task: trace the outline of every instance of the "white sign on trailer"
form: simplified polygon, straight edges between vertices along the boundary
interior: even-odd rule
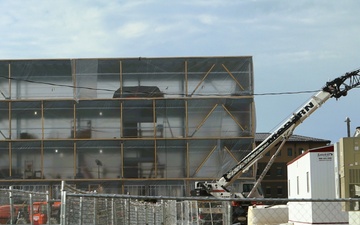
[[[317,154],[318,160],[319,161],[332,161],[333,157],[333,153],[331,152],[325,152],[323,153],[319,153]]]

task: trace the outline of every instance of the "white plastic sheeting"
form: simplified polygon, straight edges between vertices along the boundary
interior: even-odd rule
[[[217,179],[252,149],[255,127],[253,69],[252,56],[235,56],[233,57],[196,57],[84,59],[0,60],[0,140],[7,140],[11,142],[0,142],[0,149],[6,158],[11,159],[1,169],[2,176],[23,179],[25,170],[29,165],[29,178],[71,179],[76,178],[96,179],[171,178],[195,178]],[[250,170],[245,176],[254,176],[254,171]],[[161,94],[153,95],[151,90],[155,89]],[[101,160],[101,166],[97,165],[96,160]]]

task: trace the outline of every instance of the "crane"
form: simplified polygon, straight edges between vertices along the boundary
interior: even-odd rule
[[[195,189],[192,193],[196,195],[203,195],[212,196],[220,198],[240,198],[251,197],[251,196],[264,175],[267,171],[264,171],[255,184],[248,196],[245,196],[241,193],[231,193],[227,187],[233,183],[239,176],[245,172],[252,166],[265,154],[281,142],[282,142],[276,152],[278,152],[286,141],[292,134],[295,128],[300,124],[314,112],[324,103],[331,98],[339,99],[339,98],[347,95],[348,91],[360,85],[360,68],[346,73],[343,75],[327,82],[320,91],[315,94],[299,109],[294,113],[281,125],[262,142],[242,159],[231,169],[227,172],[218,180],[214,182],[195,182]],[[274,158],[273,156],[265,170],[269,168]]]

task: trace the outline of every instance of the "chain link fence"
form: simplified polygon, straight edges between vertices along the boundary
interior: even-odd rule
[[[46,192],[41,192],[27,191],[23,189],[19,189],[12,187],[8,189],[0,189],[0,224],[34,224],[34,222],[39,224],[43,224],[50,223],[51,216],[46,216],[51,214],[52,209],[51,206],[54,202],[49,199],[49,194]],[[60,215],[60,210],[58,210],[58,215]],[[33,220],[29,219],[33,217]]]
[[[69,195],[66,200],[65,207],[64,220],[62,224],[97,224],[101,225],[112,224],[164,224],[164,212],[168,204],[164,202],[158,203],[153,203],[134,200],[119,196],[114,197],[110,196],[97,196],[89,194],[84,196],[80,194],[81,195]]]
[[[133,225],[137,224],[152,225],[228,225],[232,224],[243,225],[293,225],[316,224],[339,224],[360,225],[360,199],[217,199],[210,197],[178,197],[148,196],[107,194],[92,192],[85,192],[74,188],[63,183],[61,190],[61,199],[50,199],[48,192],[38,192],[16,189],[12,187],[5,189],[0,189],[0,224],[50,224],[73,225]]]

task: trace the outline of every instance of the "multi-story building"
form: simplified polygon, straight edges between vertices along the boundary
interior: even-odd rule
[[[52,185],[64,180],[75,185],[80,185],[91,188],[102,185],[106,193],[120,193],[181,196],[188,194],[195,181],[216,179],[233,166],[254,147],[255,122],[253,87],[253,68],[252,57],[239,57],[129,58],[89,59],[0,60],[0,176],[2,185]],[[254,171],[250,170],[242,179],[255,176]]]
[[[261,184],[265,197],[272,198],[288,198],[287,169],[287,163],[293,160],[300,155],[305,151],[311,149],[326,146],[332,142],[329,140],[321,139],[317,138],[309,137],[293,134],[286,142],[277,156],[274,162],[266,174]],[[276,146],[264,155],[258,162],[257,177],[259,177],[273,155],[276,151],[278,146]],[[268,133],[257,133],[255,139],[256,144],[260,143],[264,140],[271,134]]]

